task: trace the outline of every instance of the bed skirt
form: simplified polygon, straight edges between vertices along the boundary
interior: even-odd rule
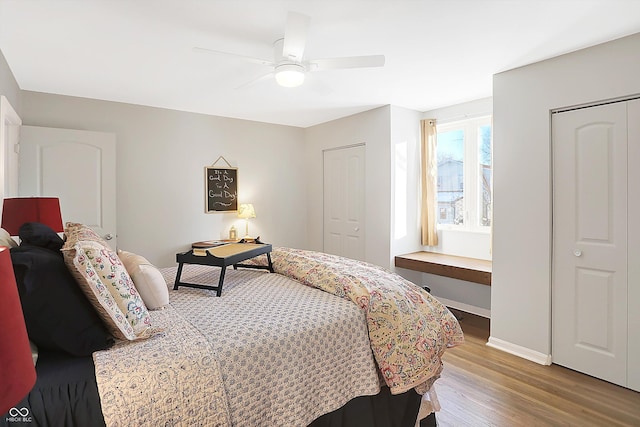
[[[398,395],[392,395],[387,387],[383,387],[378,395],[370,396],[361,396],[353,399],[336,411],[323,415],[310,424],[309,427],[415,427],[416,418],[420,404],[421,396],[412,390]],[[433,427],[437,426],[435,412],[420,421],[419,427]]]
[[[94,364],[92,357],[73,357],[63,353],[40,350],[36,367],[37,379],[33,388],[27,396],[6,414],[0,416],[0,426],[5,427],[31,426],[46,427],[82,427],[105,427],[95,375]]]

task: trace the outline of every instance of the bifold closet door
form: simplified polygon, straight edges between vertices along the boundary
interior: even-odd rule
[[[628,339],[627,244],[627,102],[621,102],[554,114],[552,121],[553,143],[553,229],[552,350],[553,362],[623,386],[627,386]],[[636,181],[633,185],[637,191],[640,183]]]
[[[640,100],[628,101],[628,179],[629,185],[628,210],[629,214],[628,235],[628,322],[628,387],[640,392]]]

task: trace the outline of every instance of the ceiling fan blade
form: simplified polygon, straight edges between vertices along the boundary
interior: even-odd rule
[[[197,52],[201,52],[218,55],[237,58],[245,61],[250,62],[257,64],[270,66],[274,65],[273,61],[256,58],[238,54],[221,51],[205,48],[198,47],[194,47],[193,50]]]
[[[234,88],[235,89],[237,90],[245,88],[253,85],[273,77],[274,73],[273,72],[269,72],[265,74],[263,74],[253,79]]]
[[[289,12],[287,16],[287,20],[284,37],[283,48],[283,57],[301,63],[304,52],[310,20],[310,17],[296,12]]]
[[[310,71],[351,68],[378,67],[384,66],[385,62],[385,55],[370,55],[368,56],[361,56],[343,57],[322,59],[312,60],[308,61]]]

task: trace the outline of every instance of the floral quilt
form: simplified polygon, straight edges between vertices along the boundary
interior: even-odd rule
[[[426,393],[442,371],[441,357],[447,348],[464,343],[463,333],[457,320],[445,306],[421,288],[398,275],[372,264],[328,254],[287,248],[277,248],[271,253],[275,272],[292,278],[308,286],[314,287],[352,301],[365,311],[370,341],[374,356],[384,379],[393,394],[400,394],[414,387],[419,394]]]

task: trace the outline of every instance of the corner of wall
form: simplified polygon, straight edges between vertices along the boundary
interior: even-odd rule
[[[0,95],[4,95],[18,114],[19,116],[21,113],[21,93],[20,88],[6,59],[3,52],[0,49]]]

